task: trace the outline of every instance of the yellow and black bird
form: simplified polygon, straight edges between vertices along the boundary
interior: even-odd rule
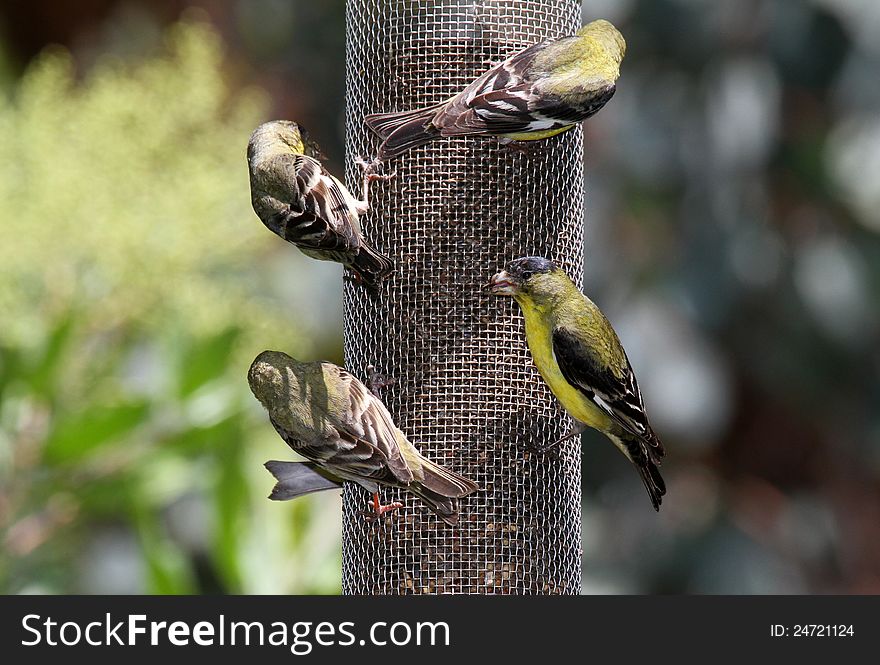
[[[458,519],[458,500],[478,490],[478,486],[470,480],[424,458],[396,426],[383,403],[354,376],[336,365],[320,361],[302,363],[281,352],[265,351],[253,361],[248,374],[248,381],[254,395],[268,411],[271,423],[291,449],[311,461],[307,463],[271,461],[265,465],[278,481],[270,498],[283,501],[312,492],[339,487],[342,481],[353,481],[373,493],[373,509],[376,516],[402,506],[399,502],[380,506],[378,491],[384,485],[403,489],[417,496],[446,523],[455,524]]]
[[[319,160],[320,153],[316,145],[308,141],[304,131],[293,121],[274,121],[259,125],[250,138],[247,151],[253,209],[266,227],[285,240],[294,244],[305,254],[313,258],[341,263],[353,273],[355,280],[374,290],[379,282],[393,270],[393,261],[369,246],[361,235],[359,216],[368,210],[368,186],[372,180],[389,178],[370,172],[369,166],[364,163],[363,200],[356,199],[341,181],[326,171]]]
[[[605,434],[637,468],[655,509],[658,510],[667,489],[658,468],[665,453],[663,446],[649,423],[637,381],[622,345],[612,326],[596,305],[582,293],[563,270],[549,260],[539,257],[525,257],[512,261],[507,268],[493,276],[489,285],[493,294],[513,297],[522,309],[528,346],[539,372],[576,424],[567,438],[579,434],[588,426]]]
[[[441,137],[480,135],[492,135],[518,141],[545,139],[568,130],[600,110],[613,96],[626,46],[623,36],[610,22],[600,19],[585,25],[575,35],[541,42],[513,55],[480,76],[454,97],[435,106],[405,112],[372,114],[365,117],[366,125],[383,139],[376,156],[380,160],[391,159],[414,147]]]

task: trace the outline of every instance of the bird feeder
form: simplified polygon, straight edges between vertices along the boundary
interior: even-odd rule
[[[362,218],[364,234],[376,248],[394,258],[397,268],[375,296],[351,282],[344,285],[344,347],[346,368],[365,380],[371,368],[393,381],[379,393],[401,429],[425,456],[474,480],[483,490],[460,501],[460,523],[451,527],[404,494],[385,489],[383,501],[405,501],[405,508],[369,522],[362,516],[369,498],[362,488],[347,482],[343,494],[343,592],[347,594],[577,594],[581,583],[580,447],[577,439],[551,447],[571,425],[535,368],[526,346],[522,319],[514,302],[489,296],[484,286],[491,275],[514,258],[530,254],[553,258],[580,285],[583,277],[584,171],[582,157],[581,127],[518,151],[492,138],[441,139],[412,150],[385,165],[386,172],[396,171],[396,178],[373,187],[370,212]],[[374,156],[380,140],[362,124],[365,114],[410,109],[439,103],[456,93],[493,64],[538,41],[573,34],[580,26],[580,2],[565,0],[348,0],[346,22],[346,178],[351,191],[357,191],[362,171],[354,159]]]

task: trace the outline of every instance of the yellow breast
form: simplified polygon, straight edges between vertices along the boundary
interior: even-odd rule
[[[567,381],[562,374],[552,348],[552,322],[546,314],[539,311],[532,303],[520,302],[524,314],[527,343],[536,365],[543,379],[566,410],[574,419],[600,431],[607,431],[612,425],[611,419],[581,392]]]
[[[528,141],[545,139],[569,130],[577,125],[569,125],[561,128],[508,134],[504,134],[503,137],[519,141]]]

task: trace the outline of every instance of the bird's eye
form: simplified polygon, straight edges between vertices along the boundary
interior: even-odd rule
[[[524,271],[522,274],[523,279],[529,279],[533,274],[533,272],[529,271]]]

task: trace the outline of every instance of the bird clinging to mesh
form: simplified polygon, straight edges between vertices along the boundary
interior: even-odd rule
[[[326,171],[319,160],[320,154],[316,146],[308,141],[304,131],[292,121],[274,121],[259,125],[250,138],[247,151],[253,209],[266,227],[285,240],[294,244],[305,254],[313,258],[341,263],[354,275],[354,279],[374,291],[379,282],[393,270],[393,260],[370,247],[361,235],[359,216],[369,210],[368,197],[369,182],[378,179],[386,179],[394,175],[377,175],[371,171],[371,166],[359,161],[364,169],[362,200],[356,199],[341,181]]]
[[[396,426],[383,403],[354,376],[338,366],[325,362],[300,362],[281,352],[264,351],[253,362],[247,375],[252,392],[268,411],[270,420],[278,433],[293,450],[311,461],[306,463],[271,461],[265,465],[278,481],[270,498],[284,500],[312,492],[339,487],[342,480],[355,482],[373,494],[373,510],[376,517],[403,505],[399,503],[380,505],[379,488],[384,485],[403,489],[417,496],[446,523],[455,524],[458,519],[458,499],[479,490],[471,480],[424,458]]]
[[[563,440],[579,434],[588,426],[605,434],[637,468],[655,509],[659,510],[666,488],[658,468],[665,453],[663,446],[648,421],[643,400],[633,371],[618,337],[606,318],[594,303],[582,293],[563,270],[547,259],[539,257],[524,257],[514,261],[504,270],[493,276],[489,284],[493,294],[513,297],[522,309],[528,346],[539,372],[576,424]]]
[[[626,46],[623,36],[610,22],[600,19],[585,25],[575,35],[541,42],[511,56],[479,77],[453,98],[434,106],[405,112],[372,114],[365,117],[366,125],[383,139],[376,159],[387,160],[396,157],[410,149],[441,137],[480,135],[493,135],[516,141],[528,141],[544,139],[569,130],[601,109],[613,96]]]

